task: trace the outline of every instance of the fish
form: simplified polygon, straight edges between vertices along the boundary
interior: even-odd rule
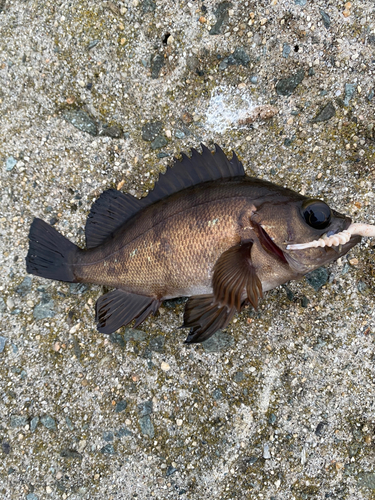
[[[360,242],[362,236],[375,236],[375,227],[364,224],[352,224],[351,218],[336,211],[322,200],[307,197],[292,190],[258,178],[247,176],[242,163],[234,152],[230,160],[217,144],[213,152],[202,143],[202,153],[192,148],[190,157],[183,153],[159,178],[153,189],[141,199],[114,189],[105,190],[93,204],[85,226],[86,248],[81,249],[43,220],[35,217],[30,227],[26,268],[28,273],[44,278],[66,282],[104,285],[113,289],[98,298],[95,307],[95,318],[99,332],[110,334],[131,323],[135,329],[151,314],[155,315],[163,301],[180,297],[188,297],[185,307],[182,327],[190,329],[185,343],[204,342],[218,330],[226,328],[235,314],[249,305],[256,309],[265,292],[291,280],[299,280],[307,273],[339,258]]]

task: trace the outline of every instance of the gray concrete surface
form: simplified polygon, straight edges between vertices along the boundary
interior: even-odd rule
[[[35,216],[41,217],[79,244],[84,244],[83,227],[92,202],[105,188],[116,187],[143,197],[174,155],[203,143],[219,143],[227,152],[235,148],[249,173],[325,200],[357,221],[374,223],[374,129],[375,9],[373,0],[353,2],[296,0],[222,2],[139,0],[121,2],[1,0],[0,5],[0,167],[1,216],[0,305],[0,497],[6,499],[245,499],[375,499],[374,404],[374,243],[366,240],[340,261],[327,267],[327,272],[267,293],[257,314],[248,308],[206,346],[183,346],[186,331],[179,330],[184,303],[168,303],[136,331],[124,330],[109,338],[95,331],[94,304],[101,291],[99,287],[74,287],[25,275],[28,227]],[[255,106],[272,105],[278,112],[268,120],[253,120]]]

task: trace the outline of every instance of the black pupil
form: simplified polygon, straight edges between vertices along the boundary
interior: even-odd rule
[[[303,216],[307,224],[311,227],[315,229],[324,229],[330,224],[331,218],[331,211],[328,205],[321,201],[317,200],[308,202],[303,208]]]

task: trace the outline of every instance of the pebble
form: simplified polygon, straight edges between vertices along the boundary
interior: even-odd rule
[[[329,277],[329,273],[326,268],[322,267],[321,267],[307,274],[306,277],[307,282],[313,287],[315,291],[321,290],[319,289],[328,282]]]
[[[153,411],[153,404],[152,400],[151,400],[140,403],[138,406],[138,412],[141,417],[148,415],[150,415]]]
[[[129,328],[126,328],[125,331],[123,338],[126,341],[132,340],[141,342],[147,338],[147,333],[141,330]]]
[[[8,308],[9,310],[10,308],[10,310],[14,308],[15,304],[13,298],[9,297],[6,302],[6,304]]]
[[[242,47],[237,47],[234,52],[227,57],[226,57],[220,62],[219,67],[220,70],[225,70],[228,66],[233,65],[241,65],[246,67],[248,65],[250,61],[250,57]]]
[[[119,413],[125,410],[127,406],[127,402],[125,400],[122,400],[118,401],[115,408],[115,412],[118,413]]]
[[[2,353],[4,351],[5,345],[7,341],[7,338],[6,338],[2,336],[0,336],[0,353]]]
[[[159,135],[163,128],[163,123],[161,121],[157,121],[153,122],[149,122],[142,126],[142,139],[146,141],[152,141]]]
[[[63,115],[64,119],[70,123],[79,130],[83,132],[88,133],[93,136],[96,136],[98,133],[98,129],[96,123],[90,115],[84,111],[80,109],[73,109],[69,110],[64,110]]]
[[[283,44],[282,57],[287,58],[289,57],[291,50],[291,46],[289,44],[285,43]]]
[[[33,311],[33,315],[36,320],[39,320],[47,318],[51,318],[55,316],[54,307],[54,301],[52,300],[45,302],[43,300],[36,306],[35,307]]]
[[[367,96],[367,100],[370,101],[372,100],[375,94],[375,93],[374,89],[371,89]]]
[[[177,472],[177,469],[176,468],[172,466],[168,466],[166,473],[166,475],[167,477],[171,475],[176,472]]]
[[[271,457],[271,456],[268,443],[265,443],[263,446],[263,458],[266,459],[270,459]]]
[[[303,81],[304,77],[304,69],[301,68],[295,73],[286,78],[279,80],[276,84],[276,91],[278,95],[286,96],[290,96],[299,84]]]
[[[76,295],[80,295],[84,293],[88,290],[89,290],[89,286],[85,284],[81,283],[70,283],[69,286],[69,290],[71,294]]]
[[[100,452],[103,454],[107,454],[111,455],[115,454],[114,446],[112,444],[108,444],[101,448]]]
[[[123,129],[118,125],[115,125],[111,126],[104,126],[100,131],[98,135],[101,136],[115,138],[121,138],[123,135]]]
[[[115,435],[120,438],[124,437],[125,436],[130,436],[134,434],[128,429],[126,428],[121,428],[117,431],[115,431]]]
[[[159,149],[167,145],[168,143],[167,139],[163,136],[157,136],[153,142],[152,140],[151,147],[154,150]]]
[[[4,300],[1,296],[0,299],[0,313],[2,313],[6,311],[6,305]]]
[[[100,41],[101,40],[98,39],[90,41],[88,45],[87,46],[88,50],[90,50],[96,46]]]
[[[152,351],[156,352],[161,353],[164,351],[165,337],[161,335],[160,336],[154,337],[150,340],[149,345],[149,349]]]
[[[152,423],[151,419],[149,415],[142,416],[139,420],[140,427],[143,434],[148,436],[151,438],[155,437],[154,436],[154,427]]]
[[[344,97],[343,102],[346,107],[348,106],[350,101],[354,95],[356,91],[356,86],[357,85],[353,84],[346,83],[344,89]]]
[[[167,363],[163,361],[161,364],[161,370],[165,372],[168,372],[170,369],[170,365]]]
[[[32,493],[30,493],[26,496],[26,500],[39,500],[39,498],[36,494]]]
[[[252,84],[256,84],[258,81],[258,77],[255,75],[254,75],[250,77],[250,81]]]
[[[183,425],[183,420],[181,419],[176,419],[176,425],[180,427]]]
[[[327,121],[331,118],[336,115],[336,110],[331,101],[330,101],[320,110],[312,121],[312,123],[315,123]]]
[[[112,431],[107,431],[103,432],[103,440],[108,441],[106,442],[110,442],[113,441],[114,437],[114,435]]]
[[[147,13],[155,11],[156,7],[156,4],[154,0],[143,0],[142,5],[142,10],[144,14]]]
[[[330,28],[331,20],[329,15],[321,9],[319,11],[321,15],[323,22],[324,25],[326,29],[328,29]]]
[[[183,139],[185,137],[185,133],[182,131],[177,129],[175,132],[175,137],[178,139]]]
[[[220,33],[221,32],[221,28],[226,25],[229,19],[229,9],[232,5],[229,1],[224,1],[219,4],[215,12],[216,22],[214,26],[210,29],[209,34],[212,35],[216,35]]]
[[[294,0],[296,5],[303,6],[305,6],[307,2],[307,0]]]
[[[17,163],[17,160],[12,156],[11,156],[7,158],[5,164],[5,170],[7,171],[11,171]]]
[[[161,54],[157,54],[152,57],[151,62],[151,78],[153,79],[157,79],[164,64],[164,58]]]
[[[30,431],[33,432],[36,430],[38,424],[40,419],[39,418],[38,416],[34,417],[30,422]]]
[[[276,415],[273,413],[271,413],[268,419],[268,421],[271,425],[275,424],[275,423],[277,419]]]
[[[201,343],[206,352],[219,352],[224,350],[228,350],[230,346],[234,344],[234,339],[230,335],[219,330],[212,337]]]
[[[60,453],[60,456],[64,458],[82,459],[82,455],[77,451],[73,449],[71,449],[65,448],[67,449],[63,449]]]
[[[375,490],[375,473],[371,472],[367,472],[369,473],[361,473],[358,477],[358,483],[361,487],[365,487],[371,490]]]
[[[17,293],[23,297],[28,294],[31,290],[32,281],[31,277],[27,276],[28,277],[25,277],[21,284],[15,288],[16,293]]]
[[[55,420],[51,417],[47,415],[46,415],[40,418],[41,423],[48,429],[51,430],[56,430],[56,424]]]
[[[239,372],[236,372],[234,376],[234,380],[235,382],[239,382],[243,381],[245,377],[244,378],[244,373],[241,371],[237,371]]]
[[[24,416],[14,415],[10,417],[10,426],[13,428],[23,427],[27,425],[28,423],[28,417]]]

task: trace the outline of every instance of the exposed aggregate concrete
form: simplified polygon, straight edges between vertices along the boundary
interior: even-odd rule
[[[180,329],[184,300],[168,302],[137,330],[123,329],[108,338],[96,332],[93,307],[101,287],[79,287],[26,276],[25,263],[29,225],[35,216],[44,218],[77,244],[83,245],[85,220],[93,200],[106,188],[118,187],[137,196],[145,196],[173,156],[203,143],[236,150],[248,173],[322,199],[357,222],[375,223],[374,190],[375,8],[372,0],[358,2],[287,0],[232,2],[151,0],[117,2],[0,0],[0,289],[0,497],[6,499],[147,499],[332,499],[359,500],[375,498],[374,337],[374,287],[375,279],[374,242],[364,241],[340,261],[327,267],[327,272],[267,293],[258,312],[247,309],[204,346],[183,346],[186,331]],[[253,120],[255,107],[268,105],[279,110],[266,120]]]

